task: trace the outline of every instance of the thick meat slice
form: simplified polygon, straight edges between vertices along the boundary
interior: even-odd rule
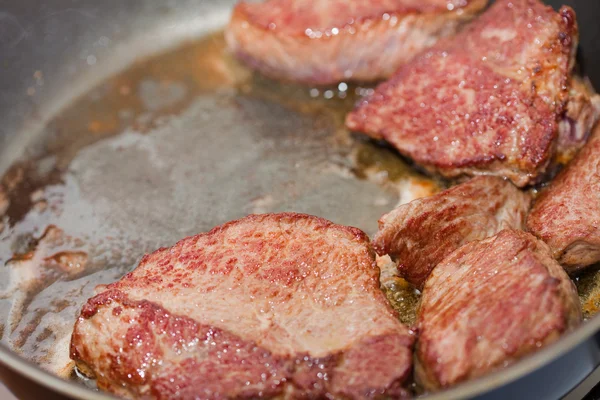
[[[466,243],[491,236],[506,228],[523,229],[530,204],[530,197],[502,178],[492,177],[476,177],[469,181],[430,197],[419,199],[399,207],[379,219],[379,230],[374,239],[374,247],[380,256],[388,254],[397,263],[399,275],[420,289],[434,267],[448,255]]]
[[[487,373],[496,368],[504,366],[558,339],[560,335],[580,324],[582,317],[576,289],[560,265],[552,258],[548,246],[530,234],[521,231],[505,230],[486,240],[469,243],[450,255],[434,269],[424,288],[418,312],[418,329],[420,334],[416,352],[416,378],[426,387],[431,390],[443,388]]]
[[[557,13],[537,0],[498,0],[487,12],[453,38],[444,40],[403,67],[387,82],[379,86],[372,95],[361,102],[347,118],[347,127],[388,141],[402,153],[428,169],[449,177],[464,175],[491,174],[509,177],[518,187],[534,183],[545,171],[555,152],[558,120],[562,115],[568,95],[569,80],[577,44],[577,27],[573,10],[565,6]]]
[[[370,81],[388,77],[401,65],[408,61],[421,51],[433,45],[439,38],[454,34],[461,25],[470,20],[487,5],[488,0],[268,0],[262,3],[241,2],[236,7],[226,33],[227,42],[234,53],[253,67],[270,77],[312,84],[329,84],[345,80]]]
[[[591,139],[575,158],[538,198],[527,221],[528,229],[537,236],[545,241],[551,248],[556,259],[570,272],[600,261],[600,126],[597,126]]]
[[[358,229],[340,226],[319,218],[300,214],[286,213],[250,216],[215,228],[209,232],[182,240],[172,248],[162,249],[144,257],[137,268],[121,280],[106,287],[86,304],[75,326],[71,346],[71,356],[85,372],[96,377],[99,387],[125,397],[202,399],[310,396],[319,397],[367,398],[382,395],[401,397],[407,393],[402,387],[411,370],[413,336],[398,320],[379,288],[379,271],[367,236]]]

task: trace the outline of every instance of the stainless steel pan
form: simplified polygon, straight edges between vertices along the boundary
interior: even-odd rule
[[[8,383],[20,389],[24,380],[74,398],[108,398],[78,378],[55,376],[65,372],[67,338],[79,308],[97,284],[113,281],[135,266],[143,253],[251,212],[291,210],[315,214],[374,233],[378,217],[417,191],[427,191],[443,185],[417,173],[390,149],[355,136],[343,129],[343,115],[368,88],[355,87],[309,88],[275,84],[252,74],[225,54],[220,30],[226,22],[234,0],[196,0],[124,1],[58,0],[48,2],[6,0],[0,4],[0,173],[10,201],[0,234],[0,362]],[[592,317],[577,331],[514,366],[429,398],[559,398],[566,395],[579,399],[598,378],[592,373],[600,363],[600,319]],[[586,0],[565,1],[577,10],[583,46],[579,57],[584,72],[600,87],[600,47],[600,2]],[[600,276],[593,272],[577,278],[588,316],[595,312]],[[395,299],[404,319],[410,321],[415,295],[409,288],[396,288]]]

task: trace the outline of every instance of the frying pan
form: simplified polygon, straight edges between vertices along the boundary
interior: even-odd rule
[[[0,364],[6,383],[22,393],[23,381],[72,398],[105,399],[110,397],[93,389],[93,383],[55,375],[65,361],[63,353],[75,316],[95,285],[115,280],[134,267],[141,254],[248,213],[288,210],[312,213],[374,233],[378,217],[408,196],[412,185],[435,187],[441,184],[414,172],[395,152],[353,135],[342,128],[343,115],[368,87],[307,88],[273,83],[256,76],[223,54],[222,28],[228,19],[234,0],[102,0],[54,0],[50,2],[4,0],[0,5],[0,173],[5,187],[11,186],[10,204],[0,237]],[[582,398],[600,378],[600,318],[592,317],[599,274],[593,271],[576,278],[590,317],[580,329],[508,368],[428,398]],[[600,2],[587,0],[548,1],[552,5],[569,4],[577,11],[582,45],[578,57],[581,70],[600,88]],[[403,301],[410,301],[411,293],[405,292]]]

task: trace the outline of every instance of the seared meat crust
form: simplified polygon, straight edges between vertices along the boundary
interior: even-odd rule
[[[487,0],[274,0],[269,0],[262,3],[241,2],[235,7],[232,18],[226,32],[226,38],[229,46],[236,55],[254,68],[273,78],[312,84],[330,84],[345,80],[371,81],[388,77],[401,65],[407,62],[420,52],[431,46],[440,38],[454,34],[460,26],[474,17],[487,5]]]
[[[571,81],[569,96],[564,117],[559,121],[559,131],[557,155],[558,162],[564,164],[568,163],[585,144],[594,128],[600,117],[600,95],[596,94],[590,83],[583,80],[580,77],[574,76]]]
[[[509,182],[497,177],[477,177],[465,183],[453,187],[430,197],[419,199],[399,207],[379,219],[379,230],[372,243],[380,256],[388,254],[398,264],[398,274],[421,290],[431,270],[448,255],[463,245],[474,240],[480,240],[493,235],[504,229],[523,229],[531,201],[529,195],[519,190]]]
[[[567,271],[572,272],[600,261],[600,125],[595,128],[593,136],[576,157],[542,193],[537,200],[527,221],[527,226],[529,230],[548,244],[552,250],[554,256]]]
[[[565,6],[557,13],[537,0],[499,0],[479,18],[453,38],[445,39],[403,67],[387,82],[380,85],[371,96],[363,100],[347,118],[346,123],[349,128],[389,142],[403,154],[429,170],[447,176],[489,174],[509,177],[518,187],[535,183],[545,172],[556,151],[557,125],[564,112],[578,36],[575,14],[571,8]]]
[[[368,238],[358,229],[340,226],[319,218],[300,214],[284,213],[251,216],[216,227],[212,231],[182,240],[171,248],[159,250],[144,257],[137,268],[121,280],[106,287],[85,305],[75,326],[71,346],[71,356],[84,371],[96,377],[99,387],[126,398],[197,398],[318,397],[369,398],[384,395],[401,398],[407,394],[403,386],[411,371],[413,335],[398,320],[379,288],[379,272]]]
[[[504,366],[558,339],[560,335],[580,324],[582,317],[576,288],[560,265],[553,259],[547,245],[530,234],[522,231],[504,230],[493,237],[467,244],[450,255],[434,269],[425,285],[419,307],[417,324],[419,335],[416,352],[415,371],[417,380],[430,390],[443,388],[487,373],[494,369]]]

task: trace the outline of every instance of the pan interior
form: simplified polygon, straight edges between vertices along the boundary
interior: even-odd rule
[[[63,377],[73,376],[67,350],[72,327],[81,307],[97,285],[113,282],[132,269],[143,254],[249,213],[293,211],[317,215],[345,225],[355,226],[374,235],[379,217],[401,203],[433,193],[446,185],[422,175],[389,148],[349,133],[343,125],[345,115],[370,88],[346,84],[327,88],[314,88],[275,83],[252,73],[230,57],[220,32],[140,62],[95,87],[56,116],[45,128],[44,133],[2,177],[0,194],[0,340],[18,354]],[[385,279],[385,289],[404,322],[412,323],[418,294],[401,279]],[[598,275],[594,270],[576,279],[587,318],[596,312],[598,304]]]
[[[144,253],[251,213],[294,211],[318,215],[339,223],[358,227],[373,235],[379,217],[400,202],[437,191],[439,184],[415,172],[391,150],[355,136],[343,128],[343,118],[356,100],[370,89],[343,84],[330,88],[311,88],[276,84],[257,76],[234,61],[226,52],[222,33],[216,33],[204,39],[134,65],[89,91],[49,123],[42,138],[27,150],[27,157],[13,165],[2,178],[2,190],[6,208],[0,240],[0,314],[2,341],[18,353],[57,374],[68,376],[71,372],[67,348],[73,324],[84,301],[92,295],[96,285],[112,282],[131,270]],[[416,294],[409,286],[392,280],[394,298],[406,321],[411,321]]]

